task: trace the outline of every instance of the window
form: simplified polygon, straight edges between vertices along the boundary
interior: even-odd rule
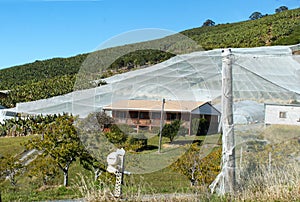
[[[149,112],[140,112],[140,119],[149,119]]]
[[[161,117],[161,113],[159,112],[152,112],[152,119],[160,119]]]
[[[131,111],[129,112],[130,118],[134,119],[138,118],[138,111]]]
[[[126,112],[121,111],[117,111],[116,114],[116,118],[118,118],[122,119],[126,118]]]
[[[287,112],[279,112],[279,118],[286,118],[286,116]]]
[[[5,116],[16,117],[17,115],[17,113],[15,112],[10,111],[6,111],[6,112]]]
[[[176,120],[177,116],[177,114],[173,113],[167,113],[167,120]]]

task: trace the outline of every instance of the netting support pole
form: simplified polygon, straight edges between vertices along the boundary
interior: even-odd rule
[[[161,153],[162,135],[162,133],[164,118],[164,110],[165,100],[163,97],[162,103],[161,114],[160,127],[159,138],[159,142],[158,153]]]
[[[223,162],[222,162],[224,174],[224,188],[225,193],[234,193],[235,187],[236,178],[235,167],[235,143],[234,134],[233,111],[233,94],[232,71],[232,56],[231,49],[223,49],[222,52],[222,128],[223,134],[222,138]]]

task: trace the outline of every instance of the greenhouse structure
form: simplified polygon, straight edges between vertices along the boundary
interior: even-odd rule
[[[221,49],[195,52],[188,54],[178,55],[166,61],[147,68],[116,75],[105,79],[107,85],[85,90],[75,91],[68,94],[47,99],[23,103],[17,103],[15,110],[18,112],[23,112],[35,114],[40,114],[71,113],[80,117],[85,117],[89,114],[96,111],[101,111],[103,107],[121,100],[162,100],[163,98],[174,101],[179,100],[201,102],[210,102],[214,105],[220,105],[221,87],[221,64],[222,66]],[[298,56],[292,54],[293,50],[299,48],[298,46],[275,46],[271,47],[245,48],[232,48],[233,58],[233,82],[234,100],[236,103],[247,100],[252,102],[240,102],[235,109],[239,121],[244,122],[261,121],[263,106],[259,105],[265,102],[278,103],[288,103],[294,100],[299,100],[300,88],[300,61]]]

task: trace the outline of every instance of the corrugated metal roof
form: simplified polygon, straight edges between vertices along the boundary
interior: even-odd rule
[[[161,111],[162,105],[162,101],[144,100],[120,100],[108,106],[103,107],[104,110],[113,110],[111,109],[117,110],[115,109],[124,110],[137,110],[144,111],[142,110],[149,111]],[[206,102],[185,101],[172,101],[166,100],[164,108],[164,111],[174,111],[179,112],[177,111],[184,112],[190,112],[200,106],[204,105]]]
[[[221,112],[219,111],[214,107],[208,103],[205,103],[205,104],[197,108],[192,111],[192,114],[196,114],[211,115],[215,115],[220,116],[221,114]]]

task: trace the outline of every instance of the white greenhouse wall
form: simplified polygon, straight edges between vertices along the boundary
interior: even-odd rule
[[[300,105],[278,105],[266,104],[265,107],[265,124],[274,124],[293,125],[299,125],[300,127]]]

